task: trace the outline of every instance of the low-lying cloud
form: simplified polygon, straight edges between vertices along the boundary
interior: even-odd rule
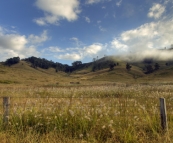
[[[121,58],[126,61],[130,61],[132,62],[139,61],[143,61],[145,59],[152,59],[156,61],[168,61],[173,60],[173,50],[164,49],[162,50],[155,49],[151,49],[149,50],[145,50],[141,52],[129,53],[125,55],[122,55]]]
[[[114,38],[111,43],[114,49],[118,49],[127,50],[127,52],[139,52],[148,50],[153,49],[161,49],[165,47],[170,47],[170,46],[173,42],[173,35],[172,37],[173,29],[173,20],[171,19],[167,19],[169,20],[156,22],[147,23],[135,29],[129,30],[122,33],[121,33],[119,38]]]

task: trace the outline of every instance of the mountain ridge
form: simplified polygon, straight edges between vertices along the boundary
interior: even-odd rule
[[[17,63],[9,66],[4,64],[4,62],[1,62],[0,67],[0,86],[39,86],[53,87],[66,86],[92,85],[93,84],[102,84],[127,83],[132,83],[136,84],[141,83],[172,83],[173,71],[173,66],[172,61],[167,66],[166,61],[153,61],[148,63],[142,62],[128,62],[132,66],[131,69],[126,69],[127,62],[113,56],[108,57],[104,57],[95,61],[78,65],[74,66],[76,67],[70,66],[74,71],[62,71],[56,68],[52,67],[47,68],[35,67],[34,68],[33,63],[26,60],[21,60]],[[145,73],[145,69],[146,65],[150,65],[154,68],[156,62],[159,64],[160,68],[148,74]],[[109,68],[111,64],[115,64],[113,68]],[[93,67],[96,67],[94,71],[93,72]],[[67,65],[64,66],[68,67]]]

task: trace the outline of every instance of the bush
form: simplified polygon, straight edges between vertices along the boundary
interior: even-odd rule
[[[10,58],[5,61],[5,65],[12,66],[10,65],[16,64],[20,62],[20,58],[18,57],[12,57],[14,58]]]

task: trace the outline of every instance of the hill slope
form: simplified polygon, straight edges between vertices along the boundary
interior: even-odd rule
[[[130,63],[132,66],[131,70],[126,70],[126,62],[114,57],[104,58],[95,61],[81,66],[71,73],[60,72],[60,71],[56,72],[54,68],[45,69],[39,68],[35,68],[31,67],[31,63],[24,61],[20,61],[20,63],[10,66],[5,66],[2,64],[0,64],[0,86],[48,86],[46,87],[55,86],[66,86],[87,85],[97,84],[114,83],[160,83],[158,82],[165,83],[173,83],[172,79],[173,77],[173,65],[166,66],[164,62],[158,62],[160,66],[160,69],[150,74],[144,74],[143,68],[145,67],[145,63],[138,62],[134,63]],[[113,70],[110,70],[109,65],[109,64],[113,63],[117,63]],[[93,72],[92,70],[94,66],[100,67]],[[154,66],[154,62],[152,65]]]
[[[69,80],[67,80],[67,76],[66,74],[62,72],[57,73],[56,74],[55,69],[51,68],[47,69],[36,68],[36,69],[31,67],[30,65],[31,64],[24,61],[20,61],[20,63],[10,66],[5,66],[1,64],[0,65],[0,83],[2,87],[3,83],[6,87],[9,84],[14,84],[19,86],[26,85],[31,86],[52,85],[58,84],[60,82],[64,83]]]

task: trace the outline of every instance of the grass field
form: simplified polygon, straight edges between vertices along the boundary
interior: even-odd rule
[[[172,132],[173,134],[173,98],[172,100],[173,92],[173,85],[135,85],[131,86],[123,84],[118,85],[78,87],[72,87],[68,88],[62,87],[44,88],[46,87],[32,88],[24,88],[2,89],[0,95],[1,97],[8,94],[11,98],[9,122],[8,126],[3,126],[1,118],[0,124],[1,122],[0,136],[1,142],[29,142],[27,143],[41,142],[45,143],[50,142],[108,142],[128,142],[126,143],[135,142],[173,142]],[[165,97],[167,102],[168,121],[169,127],[168,132],[163,132],[160,125],[159,97]],[[0,114],[3,114],[2,109]]]

